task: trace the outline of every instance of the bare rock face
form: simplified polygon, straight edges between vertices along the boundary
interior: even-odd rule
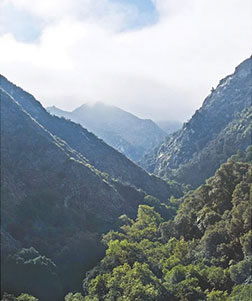
[[[148,155],[142,160],[141,165],[149,171],[165,178],[178,180],[179,181],[196,187],[203,183],[205,179],[213,175],[217,168],[231,156],[236,153],[239,149],[244,150],[251,144],[251,121],[252,115],[251,106],[252,84],[252,59],[250,58],[243,62],[236,68],[234,73],[221,80],[217,88],[212,90],[211,94],[205,99],[201,108],[195,112],[190,121],[184,124],[182,129],[171,136],[153,153]]]

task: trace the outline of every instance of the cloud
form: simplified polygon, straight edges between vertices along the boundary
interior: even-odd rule
[[[101,101],[122,107],[143,117],[158,119],[171,119],[186,120],[200,105],[209,92],[212,86],[216,86],[220,79],[233,71],[234,67],[251,54],[251,2],[246,0],[204,0],[177,1],[171,0],[153,0],[160,17],[158,21],[133,30],[129,25],[134,19],[131,14],[139,14],[138,9],[120,2],[105,0],[54,0],[4,0],[16,10],[24,11],[43,24],[38,38],[28,43],[18,40],[12,32],[5,29],[0,37],[0,72],[36,96],[45,106],[54,104],[64,109],[71,109],[87,101]]]

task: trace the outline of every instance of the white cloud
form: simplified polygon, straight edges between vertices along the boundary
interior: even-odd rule
[[[134,31],[120,32],[121,28],[133,11],[128,7],[124,7],[120,4],[112,4],[107,0],[87,0],[83,1],[57,0],[9,0],[17,8],[27,11],[45,21],[39,40],[32,43],[18,42],[11,33],[0,36],[0,72],[35,95],[45,106],[54,104],[64,109],[71,109],[87,100],[98,100],[120,106],[144,117],[152,117],[156,119],[187,119],[202,102],[212,87],[216,85],[221,78],[232,72],[235,66],[250,55],[251,47],[251,2],[247,0],[204,0],[177,1],[171,0],[154,0],[160,13],[160,19],[157,24]]]

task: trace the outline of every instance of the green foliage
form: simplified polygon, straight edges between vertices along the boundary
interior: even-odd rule
[[[4,293],[2,298],[1,301],[17,301],[16,297],[14,295],[6,293]]]
[[[214,289],[209,293],[207,293],[207,301],[224,301],[228,300],[228,295],[226,291],[225,292],[218,290],[214,290]]]
[[[173,197],[170,198],[169,202],[165,203],[161,203],[158,199],[152,196],[148,195],[144,197],[143,204],[145,204],[149,206],[154,208],[154,210],[160,214],[163,219],[168,220],[172,218],[176,215],[178,205],[176,199]]]
[[[106,255],[101,262],[97,270],[86,279],[87,287],[87,295],[85,300],[185,300],[208,300],[212,301],[233,300],[247,300],[250,290],[249,285],[243,286],[251,282],[251,252],[250,248],[251,232],[249,225],[250,211],[245,209],[249,206],[249,195],[251,179],[251,164],[236,162],[232,160],[222,166],[213,178],[196,190],[188,193],[184,198],[174,219],[164,217],[161,213],[155,211],[156,207],[160,210],[157,200],[149,196],[145,199],[152,207],[145,205],[139,205],[137,219],[133,220],[124,215],[120,217],[120,231],[111,231],[102,238],[107,246]],[[238,299],[239,294],[245,299]]]
[[[230,278],[230,273],[228,269],[224,269],[220,267],[212,266],[211,266],[203,269],[202,274],[206,279],[206,280],[210,287],[215,289],[216,290],[223,290],[223,288],[226,288],[228,290],[232,284],[232,282]]]
[[[234,286],[234,287],[230,296],[228,299],[228,301],[251,301],[252,291],[252,286],[251,284],[249,285],[240,285]]]
[[[66,295],[64,300],[67,301],[84,301],[84,297],[79,293],[74,293],[76,294],[70,293]]]
[[[238,162],[250,162],[251,164],[252,160],[252,145],[251,145],[245,150],[247,151],[243,151],[239,150],[235,155],[231,156],[231,160]]]
[[[100,242],[100,236],[109,229],[117,227],[116,220],[118,216],[124,213],[135,217],[139,205],[147,193],[164,201],[172,195],[180,196],[182,192],[179,185],[170,184],[159,178],[152,176],[82,127],[70,121],[51,116],[33,96],[11,83],[0,74],[1,123],[2,127],[1,136],[1,141],[4,146],[1,150],[1,224],[4,233],[1,242],[5,260],[3,273],[6,279],[3,284],[3,290],[18,294],[23,291],[27,282],[30,290],[31,285],[43,295],[47,294],[50,301],[56,298],[56,291],[60,292],[59,286],[64,288],[63,296],[70,291],[75,291],[81,288],[82,275],[98,262],[104,252],[104,247]],[[34,246],[41,254],[45,254],[57,264],[57,276],[53,277],[50,270],[45,271],[44,266],[50,265],[40,258],[41,265],[29,263],[19,264],[7,262],[7,255],[17,253],[20,248]],[[34,269],[41,272],[38,276],[41,288],[29,272]],[[44,290],[44,284],[48,284],[48,290]],[[23,278],[18,274],[24,271]],[[62,293],[59,293],[58,298],[62,298]],[[145,142],[150,142],[149,136]],[[135,128],[131,127],[134,133]]]
[[[18,298],[17,296],[17,300],[20,301],[37,301],[40,300],[30,295],[26,294],[21,294]]]
[[[235,265],[232,265],[230,268],[230,276],[233,282],[237,284],[241,284],[245,282],[252,274],[252,257],[250,257],[243,260],[241,261]]]
[[[16,297],[14,295],[5,293],[3,295],[2,301],[39,301],[39,299],[37,299],[37,298],[25,293],[22,293],[20,296]]]
[[[240,239],[240,241],[242,248],[244,256],[245,257],[252,256],[252,250],[251,246],[252,236],[252,230],[249,231],[249,232],[243,235]]]
[[[89,297],[96,299],[109,300],[158,300],[161,289],[161,282],[153,273],[149,268],[147,264],[142,264],[138,262],[135,262],[132,267],[126,263],[115,268],[113,270],[112,274],[107,273],[107,274],[100,275],[91,281],[89,285]]]
[[[140,205],[138,211],[137,219],[135,225],[135,226],[139,228],[139,229],[147,227],[150,225],[153,225],[158,226],[162,221],[162,219],[159,213],[155,212],[153,207],[150,207],[146,205]]]
[[[165,171],[160,168],[161,176],[168,176],[171,169],[171,179],[176,178],[196,186],[216,170],[220,163],[241,148],[240,152],[219,169],[215,176],[197,190],[189,192],[181,200],[176,200],[170,195],[181,196],[181,188],[188,188],[173,181],[167,182],[147,173],[78,125],[49,115],[33,97],[10,83],[1,76],[1,115],[4,128],[2,138],[3,145],[2,160],[3,189],[2,198],[3,252],[4,290],[12,292],[16,295],[25,292],[33,294],[43,301],[62,299],[66,292],[76,290],[76,280],[100,258],[104,250],[98,242],[99,236],[113,226],[113,230],[102,238],[107,247],[105,259],[89,273],[83,285],[89,291],[86,300],[168,300],[200,300],[212,297],[228,296],[246,295],[251,281],[250,260],[251,220],[249,207],[251,203],[251,147],[244,151],[251,141],[251,105],[247,92],[239,97],[233,93],[228,94],[228,111],[224,110],[226,101],[209,99],[205,103],[207,107],[195,113],[194,118],[169,140],[175,142],[162,147],[160,158]],[[18,297],[4,295],[12,300],[37,298],[24,294]],[[66,299],[83,299],[82,295],[70,293]],[[116,224],[115,219],[122,213],[130,214],[122,216]],[[171,157],[164,154],[172,146]],[[20,249],[24,246],[33,246],[37,249]],[[137,219],[132,220],[138,209]],[[62,286],[67,287],[66,291],[62,292]],[[215,104],[221,105],[216,111]],[[207,111],[212,105],[211,114]]]

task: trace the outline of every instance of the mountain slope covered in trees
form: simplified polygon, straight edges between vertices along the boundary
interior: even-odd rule
[[[127,157],[136,162],[147,152],[155,146],[161,143],[166,135],[152,120],[142,119],[117,107],[98,102],[93,104],[85,104],[77,108],[71,112],[64,111],[57,108],[55,106],[47,108],[50,113],[57,116],[67,118],[81,125],[101,138],[107,143],[127,156]]]
[[[79,125],[69,120],[50,115],[34,97],[0,75],[1,134],[1,255],[2,290],[20,297],[4,294],[3,301],[16,300],[20,301],[37,300],[23,293],[32,294],[41,301],[62,300],[68,291],[65,301],[116,300],[166,300],[249,301],[252,293],[251,264],[251,214],[252,176],[251,119],[252,115],[251,100],[251,58],[238,66],[233,74],[223,79],[183,129],[174,134],[153,154],[147,155],[141,165],[165,178],[181,182],[167,182],[146,172],[113,148]],[[182,187],[186,184],[197,187],[207,179],[206,183],[182,196]],[[101,240],[101,235],[109,231]]]
[[[87,159],[89,163],[97,169],[107,174],[110,178],[114,178],[131,185],[148,193],[162,200],[166,200],[168,195],[181,193],[181,191],[174,186],[171,186],[164,181],[157,177],[150,175],[141,168],[127,158],[122,154],[111,147],[81,126],[73,122],[55,116],[51,116],[33,96],[15,85],[9,81],[4,76],[0,76],[0,87],[16,100],[22,107],[29,114],[46,129],[52,134],[65,141],[69,146]]]
[[[174,219],[165,219],[152,207],[144,205],[139,206],[137,219],[133,220],[124,215],[120,218],[121,226],[119,232],[111,231],[103,237],[103,242],[107,246],[106,255],[97,267],[88,273],[84,281],[84,291],[88,295],[84,298],[79,295],[79,300],[170,300],[175,301],[184,300],[193,301],[198,300],[225,301],[251,301],[252,288],[251,267],[252,260],[251,245],[251,213],[250,209],[252,200],[252,148],[250,147],[247,153],[236,157],[240,160],[251,162],[237,162],[235,157],[223,164],[214,176],[196,190],[188,193],[179,201],[180,206]],[[74,294],[68,294],[65,300],[74,300]]]
[[[159,207],[144,205],[139,206],[137,218],[133,219],[124,214],[119,219],[119,231],[109,231],[103,238],[103,242],[106,246],[106,255],[97,266],[88,272],[83,282],[83,293],[68,293],[64,301],[116,300],[163,301],[167,300],[176,301],[184,300],[189,301],[201,300],[212,301],[250,301],[252,292],[251,265],[252,261],[251,244],[252,235],[251,228],[251,213],[250,209],[252,200],[252,145],[245,152],[241,151],[230,159],[218,169],[214,176],[196,190],[188,192],[183,198],[177,200],[171,199],[172,207],[176,210],[169,216],[162,215],[163,211],[155,211]],[[32,296],[22,295],[16,299],[12,296],[6,295],[5,301],[35,301]]]
[[[212,90],[211,94],[206,98],[201,108],[195,112],[189,122],[185,123],[182,129],[171,136],[158,148],[153,152],[149,154],[141,161],[141,165],[149,171],[168,179],[174,179],[180,182],[196,187],[203,183],[208,177],[212,176],[219,166],[240,149],[245,150],[251,142],[252,120],[251,95],[252,95],[252,59],[250,58],[243,62],[236,68],[234,73],[221,80],[217,88]]]
[[[101,233],[115,227],[117,218],[120,214],[126,213],[133,217],[136,213],[138,205],[145,202],[144,198],[152,191],[154,195],[159,196],[163,201],[168,199],[171,194],[181,194],[179,186],[170,185],[158,178],[150,175],[130,161],[124,156],[78,125],[60,118],[52,116],[30,95],[1,77],[0,82],[1,122],[1,229],[2,281],[2,290],[16,294],[25,292],[33,294],[41,300],[61,300],[67,291],[77,289],[86,270],[91,268],[103,254],[104,249],[99,240]],[[105,167],[102,171],[98,170],[97,166]],[[121,173],[120,180],[115,176],[120,174],[121,167]]]

